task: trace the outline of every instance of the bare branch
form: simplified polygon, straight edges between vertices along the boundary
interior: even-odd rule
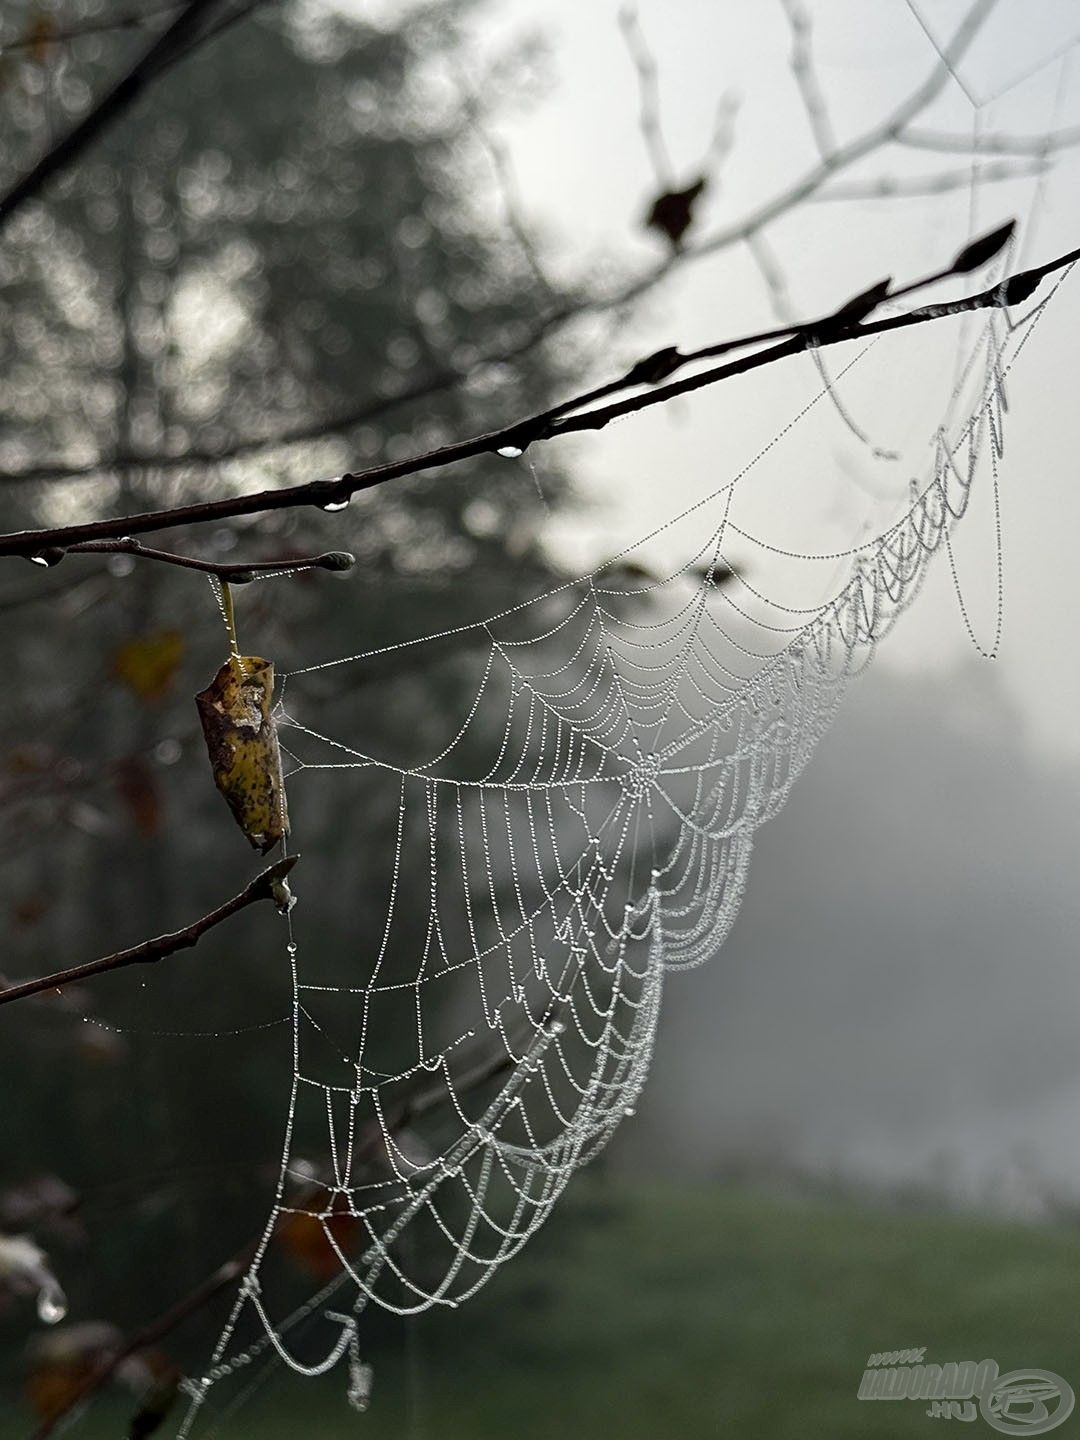
[[[543,317],[520,343],[508,349],[487,351],[477,363],[509,363],[532,351],[536,345],[575,318],[623,308],[660,284],[677,265],[727,249],[762,231],[805,200],[814,198],[829,180],[883,146],[903,139],[912,120],[930,105],[950,78],[946,63],[939,63],[928,77],[889,116],[819,162],[796,181],[736,221],[694,245],[679,248],[634,281],[612,294],[559,306]],[[394,395],[375,396],[356,410],[269,435],[243,438],[218,449],[192,449],[180,455],[132,455],[123,453],[76,465],[52,461],[0,476],[10,482],[37,482],[93,475],[103,470],[170,469],[208,465],[281,446],[306,442],[375,419],[401,405],[453,389],[467,377],[463,371],[449,369],[418,381]],[[954,65],[970,46],[998,0],[976,0],[943,54]],[[254,513],[266,507],[255,505],[249,510],[232,513]]]
[[[541,260],[535,244],[521,213],[520,195],[513,163],[507,147],[485,122],[482,103],[464,72],[458,70],[457,82],[462,94],[465,113],[479,140],[488,153],[501,196],[507,223],[524,258],[538,283],[548,297],[554,296],[555,290]]]
[[[989,132],[976,135],[962,135],[916,127],[908,127],[895,136],[896,143],[910,148],[945,153],[970,153],[1024,156],[1043,156],[1080,145],[1080,126],[1074,126],[1040,135],[1016,135],[1003,132]]]
[[[275,2],[275,0],[244,0],[233,10],[220,16],[198,34],[190,38],[177,52],[170,61],[170,65],[184,59],[194,50],[200,48],[246,19],[256,10]]]
[[[55,174],[62,170],[139,97],[150,82],[162,73],[179,57],[202,23],[223,0],[189,0],[179,16],[162,32],[94,107],[42,156],[37,163],[0,198],[0,229],[4,226],[25,202],[34,197]]]
[[[551,409],[497,429],[411,457],[322,481],[79,524],[0,535],[0,554],[33,557],[55,546],[67,548],[87,540],[106,539],[306,505],[327,509],[341,509],[353,495],[401,477],[441,468],[486,454],[519,455],[531,444],[581,430],[598,430],[615,419],[666,402],[671,396],[687,393],[814,348],[860,339],[894,329],[935,321],[948,315],[990,307],[1005,308],[1026,298],[1046,275],[1070,266],[1080,255],[1076,249],[1041,266],[1026,270],[977,294],[870,323],[844,323],[841,311],[804,325],[738,338],[683,355],[674,346],[641,360],[621,378]],[[773,347],[663,387],[656,383],[691,362],[771,340],[779,334],[790,337]],[[644,384],[656,386],[649,393],[580,414],[571,413],[603,396]],[[957,272],[950,268],[894,293],[905,294]]]
[[[826,160],[836,150],[836,140],[812,57],[812,23],[810,15],[801,0],[779,0],[787,16],[792,33],[791,69],[805,110],[810,128],[821,159]]]
[[[163,935],[127,949],[48,976],[15,984],[0,991],[0,1006],[32,995],[90,978],[95,975],[141,963],[154,963],[178,950],[194,947],[206,932],[255,902],[265,899],[278,899],[278,887],[291,870],[299,857],[292,855],[280,859],[265,869],[234,897],[182,930]]]
[[[873,181],[853,181],[828,187],[812,198],[813,203],[882,199],[903,199],[932,196],[968,188],[972,183],[972,169],[968,167],[962,169],[942,171],[932,175],[904,177],[885,176]],[[986,165],[979,170],[977,178],[980,185],[1041,176],[1047,173],[1048,165],[1044,160],[1034,159],[1025,164],[1004,162]]]
[[[748,238],[747,245],[772,301],[774,311],[782,321],[790,325],[793,318],[793,309],[786,279],[777,256],[763,234],[757,234]],[[819,350],[815,347],[810,353],[829,399],[841,420],[851,433],[879,459],[896,459],[896,453],[876,445],[850,412],[836,389],[834,381]]]
[[[143,28],[151,24],[157,19],[176,12],[181,6],[184,0],[167,0],[164,4],[139,11],[131,11],[108,17],[90,20],[64,28],[58,27],[45,34],[0,43],[0,54],[7,55],[28,50],[37,50],[43,45],[56,45],[69,44],[86,36],[121,30]]]
[[[201,560],[144,546],[132,537],[123,537],[116,540],[87,541],[66,547],[48,547],[33,557],[36,562],[49,567],[56,565],[68,554],[122,554],[197,571],[234,584],[245,584],[261,577],[290,574],[313,569],[341,572],[351,569],[356,558],[347,552],[333,551],[310,557],[260,562],[236,562],[224,563]]]
[[[651,392],[562,420],[553,432],[560,434],[603,428],[613,420],[771,363],[806,350],[860,339],[978,309],[1007,307],[1028,299],[1044,275],[1080,261],[1080,248],[1045,266],[1020,273],[974,296],[927,306],[894,317],[816,333],[810,328],[766,350],[658,388]]]
[[[627,0],[618,11],[618,22],[637,73],[640,93],[640,128],[658,182],[662,190],[668,190],[675,185],[674,169],[663,137],[659,115],[658,73],[656,63],[645,39],[634,0]]]
[[[734,146],[737,116],[741,102],[739,95],[733,89],[722,94],[717,110],[713,134],[701,166],[702,172],[708,174],[719,171]]]

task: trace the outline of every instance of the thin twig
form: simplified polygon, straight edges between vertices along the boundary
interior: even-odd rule
[[[219,17],[206,27],[203,31],[189,39],[170,60],[170,65],[183,60],[194,50],[200,48],[246,19],[253,13],[264,6],[275,3],[275,0],[245,0],[236,9]]]
[[[836,150],[835,135],[813,61],[812,48],[812,23],[810,15],[801,0],[780,0],[792,32],[791,69],[820,158],[824,160]]]
[[[164,16],[175,12],[182,7],[183,0],[166,0],[165,4],[140,11],[132,11],[109,17],[91,20],[64,28],[59,27],[42,34],[0,43],[0,56],[28,50],[37,50],[43,46],[68,44],[87,36],[118,30],[142,28]]]
[[[217,562],[201,560],[145,546],[130,536],[114,540],[90,540],[64,547],[48,547],[34,558],[45,566],[54,566],[68,554],[121,554],[197,571],[232,584],[245,584],[261,577],[290,574],[313,569],[341,572],[351,569],[356,557],[345,551],[330,551],[311,557],[258,562]]]
[[[1023,272],[976,295],[923,307],[900,315],[815,335],[809,331],[797,334],[769,349],[658,388],[652,392],[562,420],[553,433],[561,434],[603,428],[614,420],[673,398],[753,370],[803,351],[864,338],[978,309],[1003,308],[1027,300],[1044,275],[1080,261],[1079,248],[1046,266]]]
[[[708,147],[703,158],[701,169],[702,173],[709,174],[719,171],[733,147],[735,138],[735,124],[741,101],[737,91],[729,90],[722,95],[718,104],[713,133]]]
[[[829,179],[886,144],[894,142],[914,118],[928,108],[949,81],[951,70],[967,52],[999,0],[975,0],[931,74],[885,119],[839,147],[782,190],[739,219],[686,248],[678,263],[711,255],[746,239],[747,235],[770,224],[816,193]],[[635,298],[656,281],[646,276],[634,286],[628,287],[620,296],[621,304]],[[661,270],[673,264],[669,258]]]
[[[986,132],[972,136],[915,127],[907,127],[895,137],[897,143],[909,148],[946,153],[972,153],[1020,156],[1042,156],[1064,149],[1080,146],[1080,126],[1074,126],[1040,135],[1027,136],[998,132]]]
[[[579,431],[600,429],[613,420],[810,349],[866,338],[887,331],[930,322],[961,312],[1021,303],[1047,275],[1071,265],[1080,255],[1077,249],[1039,266],[1019,273],[979,294],[925,307],[875,322],[845,324],[830,316],[797,328],[744,337],[683,355],[673,347],[642,360],[618,380],[529,418],[418,455],[326,480],[92,522],[0,535],[0,555],[34,556],[54,546],[65,548],[87,540],[104,539],[306,505],[337,509],[354,495],[389,481],[443,467],[491,453],[517,455],[536,442]],[[667,386],[654,383],[691,362],[770,339],[776,335],[789,335],[780,344]],[[602,396],[649,382],[655,386],[648,393],[579,414],[572,412]],[[940,274],[915,283],[920,286],[940,278]]]
[[[189,0],[182,12],[153,42],[92,109],[49,149],[0,199],[0,228],[6,225],[19,208],[36,195],[53,176],[64,168],[123,113],[142,93],[150,82],[164,72],[185,49],[203,21],[222,0]]]
[[[136,964],[153,963],[182,949],[194,947],[205,933],[248,906],[263,899],[277,899],[277,886],[293,868],[299,856],[291,855],[276,861],[257,876],[238,894],[184,929],[151,939],[129,948],[48,976],[15,984],[0,991],[0,1006],[25,997],[81,981],[96,975]]]
[[[764,235],[759,233],[749,238],[747,247],[761,275],[778,318],[789,324],[793,321],[794,312],[786,279],[778,258]],[[879,458],[894,460],[897,453],[877,446],[854,418],[839,394],[823,356],[815,347],[810,353],[830,402],[843,423],[857,439]]]
[[[476,364],[511,363],[532,351],[540,343],[574,319],[626,307],[663,281],[676,266],[729,248],[764,230],[803,201],[814,198],[828,181],[888,143],[906,143],[913,132],[906,127],[933,102],[950,77],[945,62],[938,63],[927,79],[884,119],[813,166],[804,175],[741,218],[695,244],[684,246],[614,293],[557,306],[535,324],[521,342],[509,348],[493,349],[480,356]],[[31,483],[91,476],[106,470],[169,470],[212,465],[253,453],[314,440],[377,419],[400,406],[452,390],[468,378],[468,372],[453,368],[427,376],[392,395],[375,396],[356,409],[267,435],[244,437],[215,449],[191,448],[179,455],[118,453],[80,464],[49,461],[0,475],[0,480],[12,483]],[[968,50],[998,0],[975,0],[944,53],[953,64]]]
[[[549,299],[556,294],[522,214],[520,194],[512,158],[506,145],[485,122],[482,103],[463,70],[457,70],[457,83],[462,95],[465,114],[490,159],[501,197],[507,223],[521,253],[538,284]]]
[[[971,187],[972,171],[970,167],[941,171],[931,175],[911,176],[884,176],[872,181],[852,181],[825,188],[811,199],[814,203],[904,199],[939,195]],[[978,172],[978,184],[997,183],[1046,175],[1049,166],[1045,159],[1032,158],[1027,164],[1003,162],[986,166]]]
[[[644,37],[634,0],[628,0],[620,9],[617,18],[638,77],[640,97],[640,128],[658,183],[663,191],[674,187],[674,169],[664,140],[660,121],[657,65]]]

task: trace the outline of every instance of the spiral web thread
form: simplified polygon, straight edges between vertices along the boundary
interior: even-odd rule
[[[361,1360],[359,1319],[370,1304],[405,1315],[466,1300],[539,1229],[575,1171],[605,1146],[635,1104],[648,1075],[666,974],[696,966],[718,953],[740,909],[756,829],[777,813],[835,713],[848,683],[920,588],[928,563],[963,517],[979,483],[988,484],[996,518],[1008,371],[1046,301],[1017,324],[990,311],[963,367],[927,470],[895,523],[851,550],[795,553],[756,539],[735,520],[736,487],[758,461],[661,529],[698,545],[681,570],[658,579],[619,561],[481,623],[406,644],[425,679],[424,655],[468,648],[476,669],[473,696],[432,755],[407,767],[359,751],[309,725],[319,682],[360,672],[388,649],[331,661],[289,675],[279,718],[292,769],[290,801],[316,786],[324,803],[342,804],[351,784],[387,817],[393,852],[378,859],[387,897],[379,931],[350,938],[351,984],[329,983],[299,953],[289,917],[295,1063],[280,1182],[263,1238],[205,1374],[188,1384],[191,1403],[179,1435],[187,1436],[214,1388],[264,1356],[311,1376],[347,1360],[350,1401],[364,1407],[371,1374]],[[327,1284],[298,1310],[275,1317],[268,1275],[275,1233],[306,1226],[335,1262]],[[843,571],[822,603],[802,610],[768,599],[756,581],[767,559],[782,568]],[[315,1187],[292,1153],[296,1125],[320,1116],[327,1134],[326,1178]],[[725,546],[758,557],[733,575],[726,569]],[[790,442],[814,401],[761,454]]]

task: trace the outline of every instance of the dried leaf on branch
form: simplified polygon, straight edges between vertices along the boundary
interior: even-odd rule
[[[676,250],[680,248],[683,238],[693,221],[695,204],[708,185],[706,179],[702,176],[683,190],[665,191],[654,200],[645,222],[646,228],[658,230],[666,236]]]
[[[272,715],[273,663],[259,657],[236,655],[225,662],[209,686],[195,697],[216,785],[225,798],[239,826],[254,848],[265,854],[288,833],[288,823],[277,731]]]

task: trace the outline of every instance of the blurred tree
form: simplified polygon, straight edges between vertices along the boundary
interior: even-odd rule
[[[411,7],[400,21],[365,25],[319,5],[262,6],[159,81],[134,112],[12,220],[0,249],[0,469],[19,470],[60,460],[86,472],[62,483],[3,484],[4,528],[130,510],[316,477],[380,455],[392,458],[549,402],[560,374],[552,353],[529,343],[540,310],[564,300],[542,278],[527,238],[491,223],[473,194],[481,164],[474,98],[462,93],[456,56],[470,4]],[[27,605],[25,578],[3,577],[10,673],[20,696],[0,731],[0,791],[9,849],[7,973],[38,974],[185,922],[223,898],[223,872],[242,876],[246,857],[210,784],[191,700],[223,659],[224,639],[205,580],[185,572],[70,556]],[[193,1283],[247,1234],[279,1140],[283,1028],[260,1029],[217,1044],[142,1033],[147,1027],[214,1032],[282,1017],[288,988],[273,918],[250,915],[244,934],[209,938],[196,955],[153,972],[153,1007],[146,1008],[137,972],[112,976],[108,990],[35,1003],[7,1022],[0,1085],[25,1097],[0,1120],[0,1175],[8,1185],[57,1169],[82,1200],[84,1249],[60,1262],[77,1313],[128,1324]],[[280,666],[367,648],[491,612],[551,578],[536,536],[543,500],[526,466],[491,459],[359,498],[346,514],[296,512],[220,526],[194,544],[213,559],[284,558],[329,545],[353,549],[359,561],[347,583],[309,575],[237,593],[242,640]],[[143,35],[93,29],[99,6],[65,6],[64,26],[92,32],[62,45],[53,14],[28,4],[5,7],[2,32],[17,39],[41,32],[39,44],[11,50],[0,71],[0,126],[30,143],[77,114]],[[396,816],[356,805],[333,815],[297,811],[311,890],[304,895],[311,945],[326,948],[328,975],[348,970],[334,937],[382,904],[381,876],[369,858],[392,845]],[[474,675],[467,647],[421,681],[403,665],[355,695],[329,679],[323,697],[370,747],[395,734],[423,742]],[[547,502],[563,492],[558,475],[541,477]],[[514,363],[484,363],[482,356],[518,350]],[[26,1330],[21,1312],[6,1327],[16,1342]],[[80,1021],[85,1012],[121,1031]]]

